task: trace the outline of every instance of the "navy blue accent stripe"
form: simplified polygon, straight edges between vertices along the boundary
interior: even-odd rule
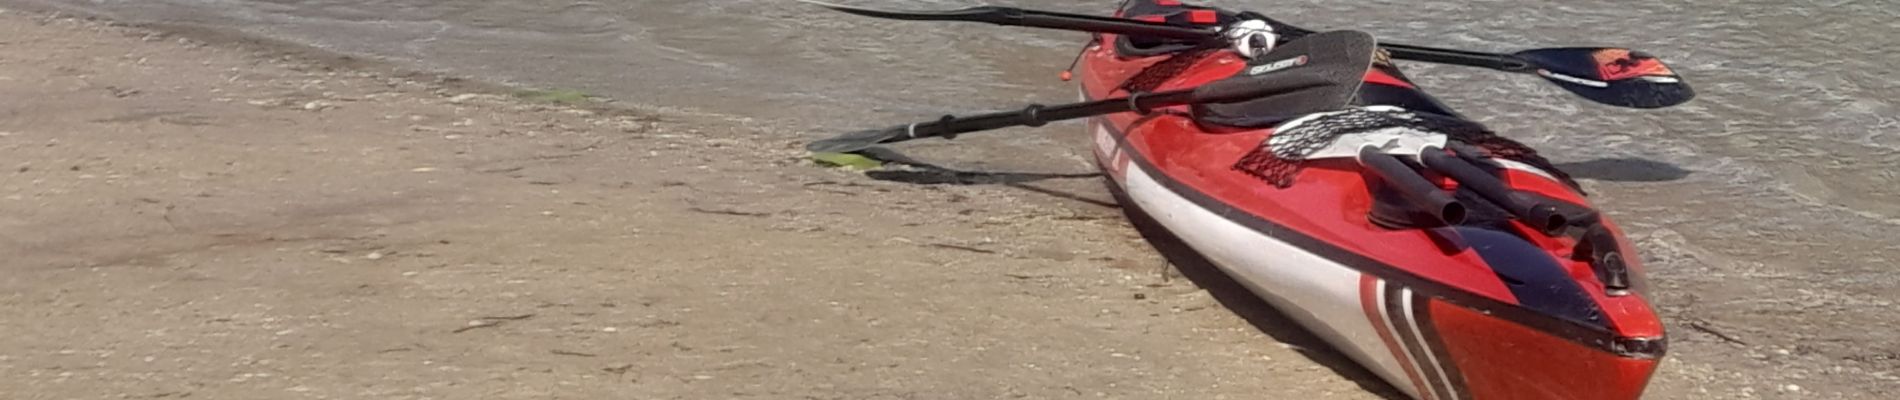
[[[1214,213],[1266,236],[1271,237],[1358,271],[1410,288],[1415,292],[1540,331],[1598,350],[1621,356],[1639,358],[1656,358],[1661,356],[1660,346],[1625,346],[1615,333],[1602,327],[1579,324],[1483,296],[1416,275],[1410,272],[1334,245],[1224,203],[1166,175],[1141,152],[1128,144],[1124,133],[1110,121],[1101,121],[1101,125],[1116,141],[1122,152],[1128,154],[1130,162],[1168,190]]]
[[[1580,323],[1609,327],[1609,323],[1601,308],[1589,294],[1583,290],[1548,253],[1512,234],[1488,229],[1465,227],[1453,227],[1502,280],[1517,298],[1521,306]]]

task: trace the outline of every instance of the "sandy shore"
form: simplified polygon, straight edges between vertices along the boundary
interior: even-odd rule
[[[531,99],[456,91],[434,81],[355,70],[99,23],[14,14],[0,16],[1,141],[0,246],[7,254],[0,294],[0,386],[14,398],[732,398],[1199,398],[1284,397],[1375,398],[1350,380],[1247,323],[1190,282],[1160,274],[1165,264],[1110,210],[1041,208],[1013,198],[1028,192],[997,186],[913,185],[811,166],[789,137],[712,117],[537,103]]]
[[[211,44],[145,29],[13,11],[0,15],[0,254],[0,392],[17,399],[122,398],[690,398],[943,399],[982,398],[1375,399],[1395,393],[1202,266],[1168,262],[1113,208],[1047,201],[1047,194],[1010,185],[917,184],[904,181],[1016,181],[1009,176],[877,176],[813,166],[789,134],[718,116],[623,107],[555,92],[521,93],[379,66],[231,43]],[[1885,398],[1894,393],[1892,353],[1855,367],[1673,328],[1678,349],[1659,378],[1654,398]]]

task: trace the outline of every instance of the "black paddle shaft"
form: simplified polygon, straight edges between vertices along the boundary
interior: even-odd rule
[[[1439,48],[1402,44],[1382,43],[1378,45],[1389,52],[1392,58],[1396,59],[1485,68],[1509,72],[1531,72],[1537,69],[1535,65],[1519,57],[1504,54]],[[1265,21],[1280,35],[1283,41],[1289,41],[1317,32],[1285,23],[1254,12],[1244,12],[1245,17]]]
[[[906,126],[907,134],[884,142],[892,142],[931,137],[952,137],[957,134],[1019,126],[1038,127],[1050,122],[1095,116],[1119,112],[1135,111],[1142,112],[1156,108],[1182,105],[1196,102],[1196,89],[1181,90],[1138,95],[1127,97],[1052,106],[1032,105],[1016,111],[1005,111],[962,117],[947,115],[936,121]]]
[[[1221,34],[1212,30],[1181,27],[1144,21],[1052,12],[1029,12],[1019,9],[1001,8],[998,19],[1008,22],[990,21],[1000,25],[1011,25],[1085,31],[1104,31],[1109,33],[1138,36],[1164,37],[1173,39],[1212,40],[1221,39]]]
[[[1393,58],[1406,60],[1486,68],[1507,72],[1531,72],[1537,69],[1535,65],[1521,58],[1509,55],[1398,44],[1383,44],[1382,47],[1389,51]]]
[[[1194,40],[1212,40],[1220,38],[1220,34],[1212,30],[1183,27],[1154,22],[1099,16],[994,6],[982,6],[946,11],[901,11],[885,10],[827,3],[813,0],[800,0],[805,2],[852,14],[888,19],[918,21],[956,21],[989,23],[999,25],[1032,27]]]

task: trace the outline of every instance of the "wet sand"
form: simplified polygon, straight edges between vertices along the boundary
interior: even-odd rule
[[[1253,304],[1238,314],[1182,276],[1163,275],[1164,262],[1111,212],[1038,206],[1007,186],[913,185],[809,165],[793,140],[714,117],[588,104],[569,106],[465,90],[477,86],[218,44],[125,27],[11,12],[0,15],[1,130],[0,237],[0,392],[13,399],[116,398],[1236,398],[1258,396],[1354,399],[1379,398],[1352,380],[1364,372],[1338,372],[1305,354],[1314,341]]]
[[[213,45],[146,30],[16,12],[0,15],[1,166],[0,245],[11,257],[0,266],[1,391],[29,398],[165,397],[234,398],[606,397],[1069,398],[1375,398],[1389,392],[1217,276],[1185,259],[1170,269],[1156,249],[1091,191],[1096,178],[1072,177],[999,185],[1025,177],[979,176],[972,185],[919,185],[915,176],[867,176],[815,167],[801,159],[800,140],[823,134],[729,114],[661,108],[639,101],[569,106],[511,98],[507,89],[401,72],[401,65],[320,57],[304,50],[203,34]],[[1672,350],[1651,398],[1888,398],[1900,392],[1893,275],[1883,255],[1895,248],[1879,175],[1865,172],[1892,164],[1892,153],[1798,137],[1764,139],[1744,123],[1720,134],[1652,116],[1643,132],[1535,139],[1602,150],[1585,155],[1556,153],[1640,243],[1670,329]],[[1698,146],[1625,147],[1672,133]],[[1732,146],[1734,154],[1707,158],[1708,146]]]

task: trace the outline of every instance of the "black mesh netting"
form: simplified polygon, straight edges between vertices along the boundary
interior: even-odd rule
[[[1123,82],[1121,88],[1130,93],[1146,92],[1154,90],[1169,79],[1177,76],[1202,59],[1221,49],[1204,47],[1176,53],[1164,60],[1152,64]]]
[[[1449,141],[1467,144],[1480,150],[1483,156],[1506,159],[1530,165],[1548,172],[1566,184],[1581,190],[1580,186],[1566,173],[1558,169],[1534,150],[1516,141],[1500,136],[1478,123],[1450,117],[1400,111],[1359,109],[1355,108],[1311,117],[1278,129],[1256,148],[1245,155],[1235,164],[1234,169],[1253,175],[1281,188],[1290,186],[1306,157],[1333,144],[1339,138],[1347,134],[1369,132],[1398,128],[1418,134],[1443,133]]]

